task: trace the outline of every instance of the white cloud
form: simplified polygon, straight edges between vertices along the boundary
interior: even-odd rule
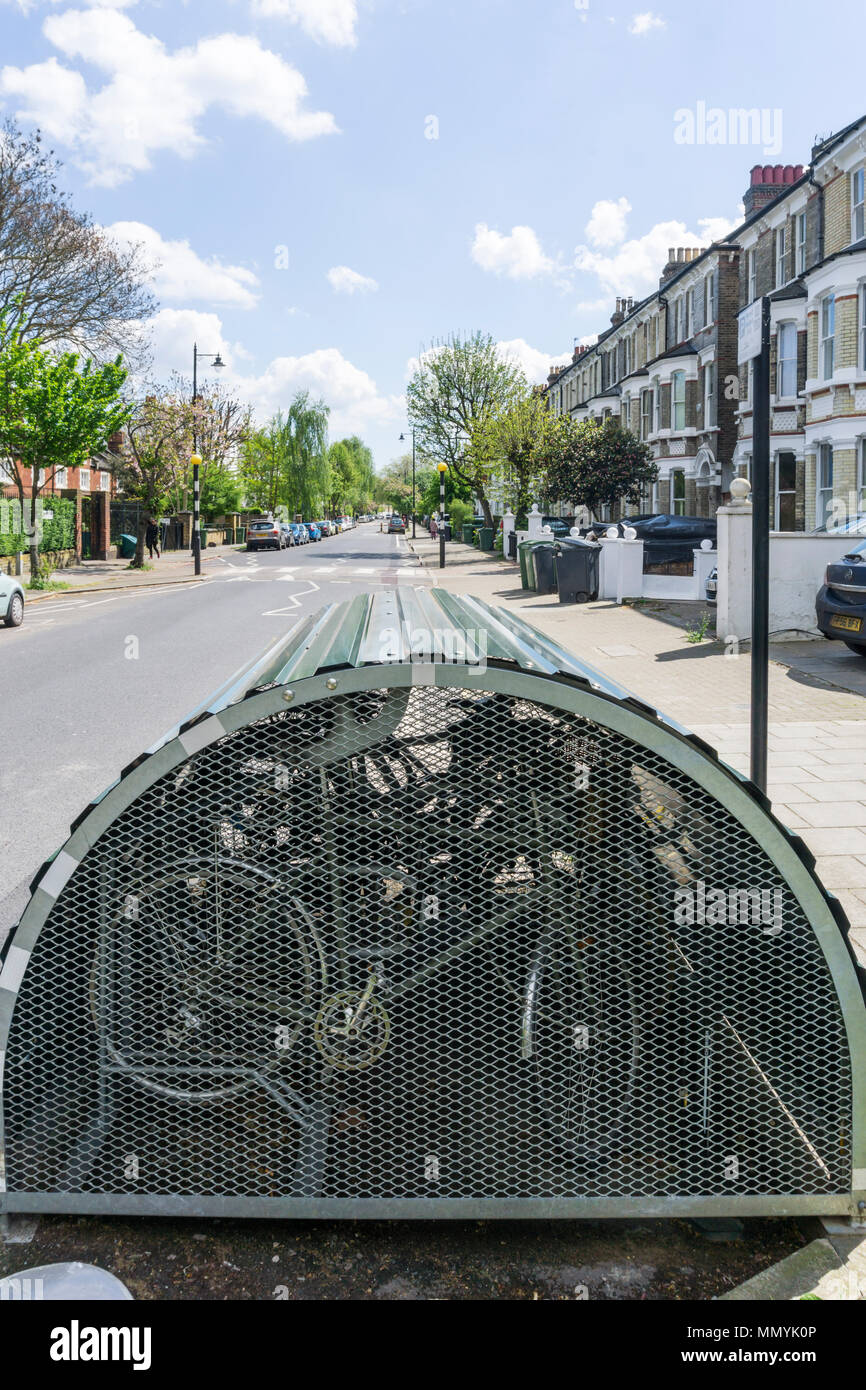
[[[624,196],[616,200],[599,200],[593,207],[590,219],[585,229],[589,241],[596,247],[606,247],[617,244],[624,239],[627,221],[627,214],[632,210],[629,202]]]
[[[253,13],[266,18],[284,18],[299,25],[309,36],[318,41],[343,46],[356,44],[355,26],[357,19],[357,9],[356,0],[253,0]]]
[[[162,300],[189,301],[207,301],[213,304],[249,309],[257,305],[259,280],[253,272],[242,267],[225,264],[215,257],[205,260],[196,253],[187,240],[165,240],[155,228],[141,222],[117,222],[105,228],[107,232],[119,242],[140,245],[147,261],[156,267],[152,283],[157,296]]]
[[[534,348],[521,338],[497,342],[499,352],[519,365],[530,384],[546,381],[551,366],[565,363],[568,355],[563,356],[562,352],[549,354]]]
[[[332,267],[327,273],[327,278],[335,293],[350,294],[376,292],[379,287],[375,279],[365,276],[344,265]]]
[[[483,270],[514,279],[533,278],[537,276],[551,274],[555,268],[554,262],[545,255],[535,232],[530,226],[513,226],[510,234],[502,234],[480,222],[475,229],[475,235],[471,250],[472,258]]]
[[[296,391],[306,389],[316,398],[322,398],[331,408],[329,431],[332,438],[385,425],[395,425],[405,421],[405,398],[401,395],[383,395],[370,375],[347,359],[337,347],[321,348],[299,356],[286,356],[273,359],[261,374],[237,378],[237,387],[254,406],[258,417],[265,419],[280,407],[284,408]]]
[[[12,98],[19,118],[42,127],[50,137],[71,147],[76,161],[94,183],[112,187],[150,166],[154,152],[169,150],[189,159],[206,141],[197,127],[209,108],[218,107],[234,115],[259,118],[290,140],[304,140],[337,131],[332,114],[306,108],[307,87],[303,75],[252,37],[221,33],[170,53],[158,38],[145,35],[120,10],[99,8],[47,16],[43,28],[46,38],[68,59],[78,59],[107,73],[108,81],[100,88],[89,89],[80,73],[53,60],[24,68],[5,66],[0,73],[0,96]]]
[[[628,33],[634,36],[643,36],[654,30],[666,28],[666,21],[652,12],[648,11],[635,14],[628,26]]]
[[[262,424],[279,409],[284,409],[297,391],[306,390],[330,406],[329,430],[332,438],[384,428],[389,431],[405,422],[405,398],[402,394],[384,395],[370,375],[347,359],[337,347],[319,348],[303,355],[274,357],[259,373],[250,369],[251,355],[241,344],[227,340],[220,317],[214,313],[178,308],[163,308],[151,322],[152,379],[165,382],[174,371],[190,376],[193,345],[196,341],[203,352],[220,353],[226,366],[217,379],[241,400],[253,406],[255,416]]]
[[[582,245],[575,249],[575,268],[589,272],[596,276],[603,291],[611,296],[622,295],[642,298],[657,286],[670,247],[706,247],[738,225],[738,219],[716,218],[698,220],[699,233],[691,232],[683,221],[669,221],[656,224],[644,236],[624,241],[607,255]]]
[[[157,381],[166,381],[173,371],[189,376],[191,372],[193,345],[197,344],[203,353],[220,353],[230,372],[236,356],[224,334],[221,319],[217,314],[193,309],[168,307],[160,310],[147,324],[147,333],[151,348],[152,364],[151,374]],[[229,373],[220,373],[220,380]]]

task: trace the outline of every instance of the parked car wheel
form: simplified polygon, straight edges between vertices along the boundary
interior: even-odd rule
[[[17,627],[22,624],[24,615],[24,600],[20,593],[15,592],[12,596],[4,620],[4,624],[8,627]]]
[[[845,641],[845,644],[848,649],[860,656],[866,658],[866,646],[849,641]]]

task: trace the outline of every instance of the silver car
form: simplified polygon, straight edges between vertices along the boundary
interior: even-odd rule
[[[17,627],[22,624],[24,613],[24,590],[19,580],[15,577],[0,573],[0,617],[7,627]]]

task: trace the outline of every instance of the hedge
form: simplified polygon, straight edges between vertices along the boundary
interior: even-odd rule
[[[75,502],[69,499],[51,497],[48,509],[52,514],[51,519],[44,518],[45,499],[37,499],[37,520],[40,526],[40,550],[50,552],[75,548]],[[0,556],[7,556],[29,548],[29,538],[22,526],[22,508],[19,500],[0,498]]]

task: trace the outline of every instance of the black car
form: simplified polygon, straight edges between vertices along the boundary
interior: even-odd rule
[[[817,627],[829,639],[842,641],[855,653],[866,657],[866,539],[855,546],[839,560],[827,566],[824,583],[816,597]]]

